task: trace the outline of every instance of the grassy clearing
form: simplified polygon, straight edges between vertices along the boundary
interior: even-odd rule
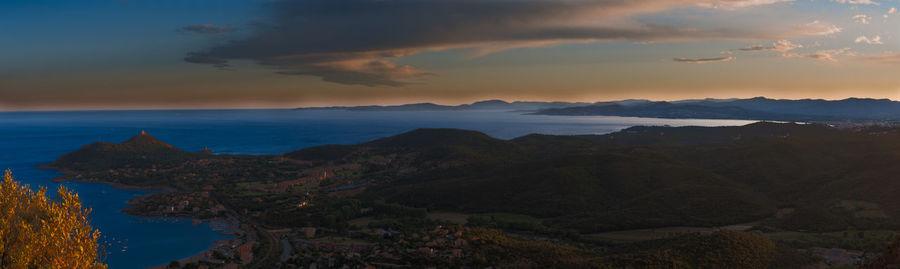
[[[460,213],[448,212],[431,212],[426,216],[430,219],[447,222],[455,224],[465,225],[468,221],[469,215]]]

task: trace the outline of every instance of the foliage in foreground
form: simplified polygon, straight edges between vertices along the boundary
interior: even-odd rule
[[[7,268],[107,268],[100,261],[100,253],[102,249],[97,242],[101,232],[92,228],[88,221],[89,209],[83,209],[78,195],[70,191],[65,187],[60,187],[57,191],[57,201],[50,200],[46,194],[46,189],[42,188],[35,193],[29,189],[27,185],[21,185],[12,178],[11,172],[7,170],[0,185],[0,258],[0,267]]]

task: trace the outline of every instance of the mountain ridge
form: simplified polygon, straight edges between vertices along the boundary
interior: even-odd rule
[[[763,97],[737,98],[718,99],[712,98],[669,101],[654,101],[643,99],[628,99],[615,101],[585,102],[560,102],[520,101],[508,102],[503,100],[493,99],[458,105],[443,105],[432,103],[420,103],[397,105],[342,106],[297,108],[297,110],[318,110],[373,111],[469,111],[492,110],[519,112],[535,115],[570,116],[615,116],[660,118],[725,119],[817,122],[860,121],[881,121],[900,120],[900,102],[888,99],[862,98],[853,97],[839,100],[813,99],[775,99]]]
[[[575,116],[622,116],[668,118],[688,118],[797,121],[824,122],[835,121],[900,120],[900,102],[887,99],[859,98],[848,98],[839,100],[807,99],[792,100],[788,99],[773,99],[762,97],[756,97],[745,99],[708,99],[673,101],[657,101],[626,106],[615,103],[598,103],[593,105],[543,109],[532,113],[540,115]]]
[[[308,107],[296,108],[296,110],[336,110],[359,111],[454,111],[477,110],[499,110],[522,111],[535,111],[540,109],[587,105],[592,104],[585,102],[551,102],[529,101],[519,101],[509,102],[497,99],[479,101],[468,104],[454,105],[442,105],[428,102],[396,105],[375,105],[353,106]]]

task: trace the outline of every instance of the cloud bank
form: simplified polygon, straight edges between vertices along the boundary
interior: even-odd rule
[[[188,54],[185,58],[187,62],[227,67],[230,60],[250,60],[277,70],[279,74],[316,76],[326,81],[344,84],[375,86],[402,86],[417,80],[437,75],[420,68],[397,63],[396,59],[425,52],[458,49],[471,50],[475,56],[516,48],[544,46],[576,42],[632,41],[637,42],[670,42],[704,40],[775,40],[795,37],[832,34],[841,31],[837,27],[819,22],[786,27],[698,27],[637,21],[633,16],[663,11],[677,7],[731,10],[787,2],[791,0],[645,0],[637,1],[615,0],[438,0],[428,1],[406,0],[284,0],[271,4],[272,23],[258,26],[250,37]]]

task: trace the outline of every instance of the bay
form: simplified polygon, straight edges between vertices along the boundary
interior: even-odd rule
[[[154,218],[130,216],[121,212],[131,198],[148,193],[147,191],[119,190],[104,184],[70,182],[52,183],[57,171],[35,169],[39,165],[49,163],[59,156],[86,144],[99,141],[120,142],[145,130],[159,139],[184,150],[197,151],[205,146],[219,153],[240,154],[279,154],[307,147],[328,144],[353,144],[393,135],[419,128],[456,128],[480,131],[497,138],[508,139],[533,133],[561,135],[586,134],[603,134],[638,125],[703,126],[729,126],[749,124],[753,121],[732,120],[666,119],[592,116],[543,116],[501,111],[464,111],[364,112],[329,110],[171,110],[167,111],[68,111],[46,112],[0,112],[0,167],[12,169],[16,179],[35,188],[42,185],[53,192],[60,185],[67,186],[78,193],[86,206],[93,209],[92,224],[103,232],[102,244],[107,245],[105,262],[112,268],[140,268],[163,265],[170,261],[192,256],[212,246],[216,240],[228,238],[205,224],[194,225],[189,218]]]

